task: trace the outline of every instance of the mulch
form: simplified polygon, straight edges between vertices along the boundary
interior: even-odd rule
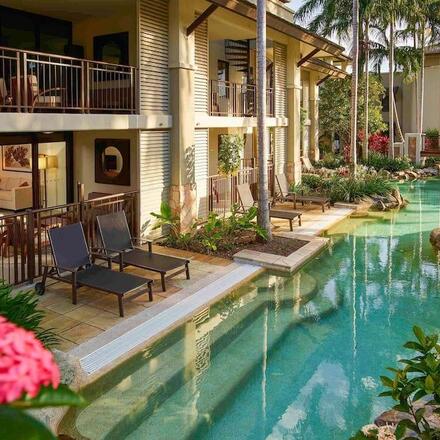
[[[241,233],[231,245],[231,243],[227,246],[221,247],[215,251],[210,251],[198,242],[194,243],[185,249],[185,250],[232,260],[235,254],[243,250],[252,250],[286,257],[307,244],[307,241],[296,239],[291,239],[278,236],[273,236],[272,240],[268,242],[263,242],[257,241],[254,233]]]

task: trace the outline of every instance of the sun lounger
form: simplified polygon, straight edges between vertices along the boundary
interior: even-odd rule
[[[238,195],[239,197],[241,206],[245,211],[252,207],[257,206],[257,202],[254,200],[249,184],[241,184],[237,186]],[[301,217],[302,213],[295,211],[288,210],[284,210],[270,209],[269,214],[270,218],[284,219],[289,221],[290,230],[293,231],[293,220],[298,219],[299,226],[301,226]]]
[[[110,259],[119,263],[121,272],[125,266],[132,266],[160,273],[163,292],[166,291],[166,277],[172,277],[185,271],[187,279],[190,279],[189,264],[189,260],[152,252],[152,242],[149,240],[145,240],[132,237],[128,225],[125,213],[121,211],[115,213],[97,216],[98,227],[104,251]],[[148,251],[135,246],[135,244],[141,245],[148,244]]]
[[[47,277],[72,285],[72,303],[77,305],[77,291],[79,287],[86,286],[101,291],[117,295],[120,317],[124,317],[123,297],[128,294],[135,293],[139,295],[148,292],[150,301],[153,301],[152,290],[152,280],[137,276],[113,271],[111,269],[93,264],[93,258],[104,258],[100,255],[92,254],[87,245],[83,228],[80,222],[62,227],[49,229],[48,234],[54,262],[54,266],[45,266],[42,282],[35,286],[37,293],[44,294]]]
[[[278,197],[281,201],[286,202],[293,202],[294,208],[295,210],[298,202],[303,203],[301,204],[308,203],[317,204],[321,206],[323,212],[325,212],[325,208],[326,206],[330,209],[331,206],[329,197],[318,196],[306,195],[302,192],[299,194],[295,192],[291,192],[289,189],[289,186],[287,178],[285,174],[276,174],[276,180],[279,191]]]

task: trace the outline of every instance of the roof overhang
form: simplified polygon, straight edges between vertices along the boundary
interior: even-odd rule
[[[312,71],[318,72],[330,78],[336,78],[343,79],[348,76],[348,73],[341,69],[320,59],[312,58],[303,63],[302,67]]]
[[[338,45],[330,40],[311,32],[296,24],[274,14],[267,12],[267,26],[286,35],[319,49],[331,55],[338,56],[342,54],[344,50],[344,47]],[[245,0],[208,0],[209,2],[236,13],[251,20],[256,21],[257,13],[255,4]]]

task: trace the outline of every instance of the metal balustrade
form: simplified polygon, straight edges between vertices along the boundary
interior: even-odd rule
[[[137,71],[135,67],[107,63],[58,55],[0,47],[0,112],[56,112],[79,113],[120,113],[129,114],[137,112],[137,98],[136,93]]]

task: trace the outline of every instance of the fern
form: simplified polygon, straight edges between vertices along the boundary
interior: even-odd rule
[[[13,293],[12,287],[4,282],[0,282],[0,315],[4,316],[9,321],[27,330],[34,332],[37,338],[48,348],[54,347],[58,344],[58,340],[53,330],[41,328],[41,323],[45,316],[44,311],[38,309],[38,300],[33,291]]]

